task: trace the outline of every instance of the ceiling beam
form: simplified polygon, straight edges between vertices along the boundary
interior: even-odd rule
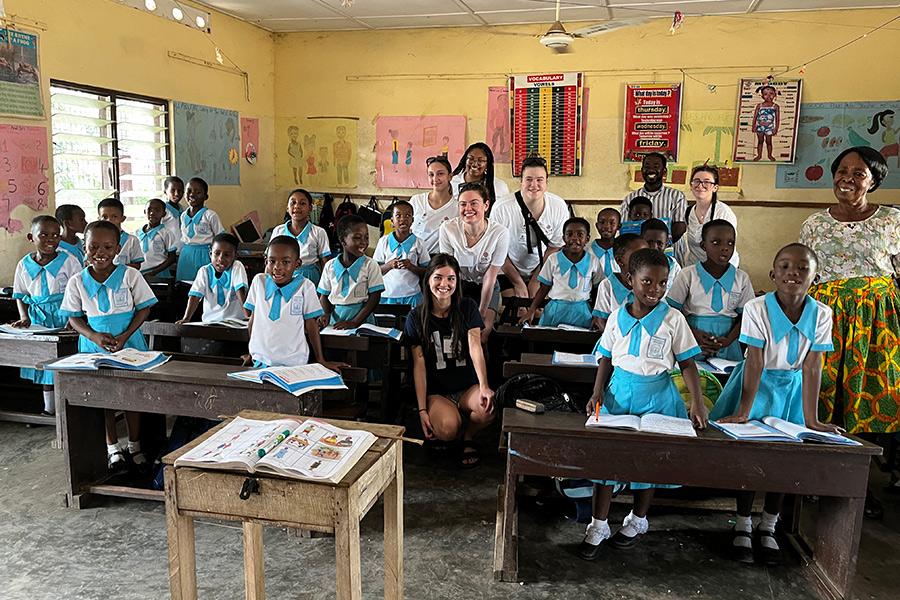
[[[334,13],[354,22],[367,29],[374,30],[377,28],[345,11],[329,4],[323,0],[309,0],[312,2]]]
[[[754,13],[758,7],[761,1],[762,0],[750,0],[749,4],[746,10],[745,9],[745,13]]]
[[[472,9],[468,6],[464,0],[454,0],[455,4],[464,10],[482,25],[488,25],[488,22],[479,15]]]

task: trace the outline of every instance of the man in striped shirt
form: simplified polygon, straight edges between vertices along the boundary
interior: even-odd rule
[[[644,184],[642,188],[628,194],[623,200],[620,213],[627,216],[630,201],[637,196],[643,196],[649,198],[653,205],[653,218],[669,219],[672,224],[672,243],[676,242],[685,232],[687,227],[685,220],[687,202],[684,193],[673,188],[662,185],[667,171],[665,156],[656,152],[644,155],[641,168]]]

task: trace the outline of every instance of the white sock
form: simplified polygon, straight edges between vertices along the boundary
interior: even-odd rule
[[[594,528],[600,528],[598,529],[608,528],[608,522],[606,519],[602,520],[593,517],[590,526]]]
[[[118,443],[118,442],[111,444],[107,444],[107,451],[109,456],[111,456],[116,453],[121,451],[121,449]]]
[[[629,538],[635,537],[636,535],[646,533],[649,528],[649,524],[646,517],[638,517],[632,512],[624,519],[622,528],[618,532]]]
[[[127,448],[128,452],[131,456],[134,463],[138,465],[146,463],[146,458],[141,449],[140,441],[133,441],[129,440],[127,444]]]
[[[591,522],[586,529],[584,541],[592,546],[596,546],[605,540],[609,538],[611,533],[608,525],[607,520],[600,520],[593,517]]]
[[[44,411],[51,414],[55,414],[55,396],[54,391],[43,391]]]
[[[739,532],[752,533],[752,522],[750,516],[743,516],[737,515],[735,520],[734,529],[736,533]],[[740,547],[751,548],[751,540],[749,536],[735,535],[733,542],[733,546]]]
[[[758,526],[759,530],[774,533],[775,525],[778,518],[778,514],[770,514],[764,511],[763,511],[760,522]],[[780,549],[774,537],[766,535],[762,535],[760,538],[760,544],[765,548],[776,550]]]

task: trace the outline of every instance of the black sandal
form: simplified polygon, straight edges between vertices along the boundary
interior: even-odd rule
[[[464,469],[469,469],[477,467],[480,463],[481,458],[478,448],[470,441],[464,441],[461,449],[459,463],[460,467]]]
[[[780,548],[771,548],[762,544],[762,538],[765,537],[771,538],[777,547],[777,541],[775,538],[775,533],[757,528],[758,544],[758,551],[759,557],[762,563],[767,566],[776,566],[780,565],[782,561],[782,557]]]
[[[750,546],[740,546],[733,543],[731,551],[733,559],[744,564],[753,564],[754,560],[752,542]],[[737,531],[733,526],[732,533],[735,539],[739,538],[747,538],[748,540],[752,540],[751,532]]]

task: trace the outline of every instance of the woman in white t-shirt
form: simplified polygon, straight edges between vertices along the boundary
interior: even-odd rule
[[[479,183],[463,183],[458,201],[459,216],[443,223],[440,228],[439,239],[440,252],[450,254],[459,261],[463,295],[471,298],[477,303],[485,325],[481,335],[483,344],[487,341],[499,308],[500,298],[497,276],[507,257],[509,245],[509,232],[505,227],[487,219],[486,215],[491,205],[488,191]]]
[[[451,184],[456,198],[460,193],[460,186],[464,183],[481,183],[489,193],[489,199],[491,206],[509,194],[509,188],[504,181],[495,177],[493,153],[488,145],[482,142],[478,142],[469,146],[454,170]]]
[[[690,187],[695,199],[695,203],[689,206],[686,215],[687,230],[675,245],[675,258],[683,268],[706,260],[706,253],[701,247],[703,224],[715,219],[723,219],[732,224],[737,232],[737,219],[733,210],[717,198],[719,175],[717,167],[706,164],[695,167],[691,172]],[[736,249],[730,261],[735,267],[739,267],[739,256]]]
[[[450,179],[451,164],[445,156],[436,156],[426,159],[428,179],[432,187],[431,191],[413,195],[409,201],[413,208],[414,221],[412,227],[413,234],[421,240],[430,256],[439,252],[439,228],[443,222],[456,217],[458,213],[458,209]]]

